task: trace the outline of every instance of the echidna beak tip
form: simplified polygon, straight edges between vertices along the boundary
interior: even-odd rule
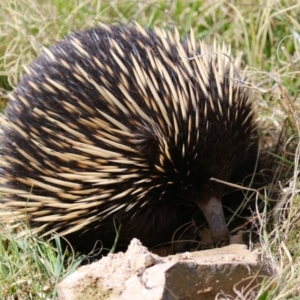
[[[204,199],[199,198],[196,202],[198,206],[204,215],[209,226],[213,243],[217,247],[222,247],[228,245],[230,242],[230,237],[228,229],[226,223],[222,203],[221,198],[211,196]]]

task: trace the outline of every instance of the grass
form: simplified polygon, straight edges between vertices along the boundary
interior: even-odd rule
[[[39,55],[42,46],[48,47],[74,30],[82,29],[97,25],[97,22],[116,23],[121,22],[127,24],[133,19],[148,27],[156,26],[169,27],[176,25],[183,36],[191,27],[198,38],[203,38],[208,42],[216,41],[231,44],[233,54],[243,51],[243,61],[248,73],[249,80],[252,84],[254,103],[256,107],[262,138],[262,149],[276,149],[276,157],[273,167],[274,173],[273,188],[277,190],[278,203],[274,214],[276,225],[271,233],[267,232],[263,225],[264,219],[258,220],[258,226],[261,230],[261,239],[262,255],[272,268],[277,268],[279,275],[263,285],[257,299],[300,299],[300,222],[299,197],[300,115],[300,3],[296,0],[255,0],[217,1],[201,0],[174,0],[116,1],[76,0],[69,1],[59,0],[40,1],[36,0],[2,0],[0,14],[0,104],[3,109],[7,101],[7,95],[17,84],[24,71],[23,65],[27,65]],[[81,259],[69,253],[62,253],[59,243],[55,247],[30,235],[26,238],[17,238],[15,234],[0,226],[0,299],[55,299],[55,285],[64,276],[75,269]]]
[[[67,251],[63,251],[59,237],[54,235],[54,243],[52,244],[37,237],[32,235],[27,226],[22,225],[23,228],[17,228],[26,232],[26,236],[20,236],[1,227],[2,231],[0,238],[0,299],[55,299],[56,295],[56,285],[62,278],[75,271],[82,261],[83,257],[77,256]]]

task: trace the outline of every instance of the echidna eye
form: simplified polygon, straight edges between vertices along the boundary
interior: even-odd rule
[[[155,133],[150,131],[143,128],[143,129],[139,130],[137,134],[136,135],[137,139],[135,140],[136,146],[140,154],[140,156],[154,163],[157,161],[159,154],[159,143],[158,138],[155,134]]]

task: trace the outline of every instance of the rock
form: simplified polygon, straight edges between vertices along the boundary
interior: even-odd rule
[[[221,248],[169,256],[163,258],[149,252],[137,239],[133,239],[126,253],[110,254],[99,261],[86,266],[81,267],[74,273],[58,284],[58,300],[75,300],[110,299],[132,300],[185,299],[203,299],[207,300],[214,299],[218,295],[218,299],[235,298],[239,292],[244,294],[246,300],[255,293],[263,279],[272,275],[271,271],[259,261],[258,253],[247,250],[245,245],[232,245]]]

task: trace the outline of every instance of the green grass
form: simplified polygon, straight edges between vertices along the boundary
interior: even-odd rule
[[[121,22],[127,24],[134,19],[146,27],[158,26],[169,28],[176,25],[183,37],[191,27],[198,38],[203,38],[208,42],[224,42],[231,45],[233,54],[243,51],[243,65],[247,70],[262,135],[262,148],[267,149],[271,148],[276,149],[277,156],[273,168],[275,172],[273,186],[278,192],[279,205],[276,214],[276,225],[270,235],[264,228],[262,219],[257,221],[261,231],[262,257],[279,270],[280,275],[265,284],[256,299],[300,299],[300,237],[299,186],[298,172],[300,125],[300,98],[299,93],[300,79],[300,3],[296,0],[279,1],[275,0],[238,0],[234,1],[186,0],[106,1],[79,0],[75,1],[55,0],[46,1],[30,0],[2,0],[0,14],[0,106],[5,107],[8,93],[16,86],[24,71],[23,66],[29,64],[39,55],[42,46],[48,47],[74,30],[82,29],[97,25],[98,22],[115,23]],[[32,236],[25,238],[18,238],[3,227],[0,232],[0,299],[55,299],[55,285],[65,274],[72,271],[78,264],[78,259],[67,253],[62,253],[58,243],[56,248]]]
[[[9,296],[15,299],[43,299],[50,298],[55,299],[56,295],[56,285],[62,278],[75,271],[80,264],[83,258],[63,250],[58,236],[54,236],[54,243],[50,243],[32,235],[28,229],[22,225],[22,229],[27,233],[24,237],[0,227],[0,231],[3,230],[0,236],[0,299],[8,299]]]

